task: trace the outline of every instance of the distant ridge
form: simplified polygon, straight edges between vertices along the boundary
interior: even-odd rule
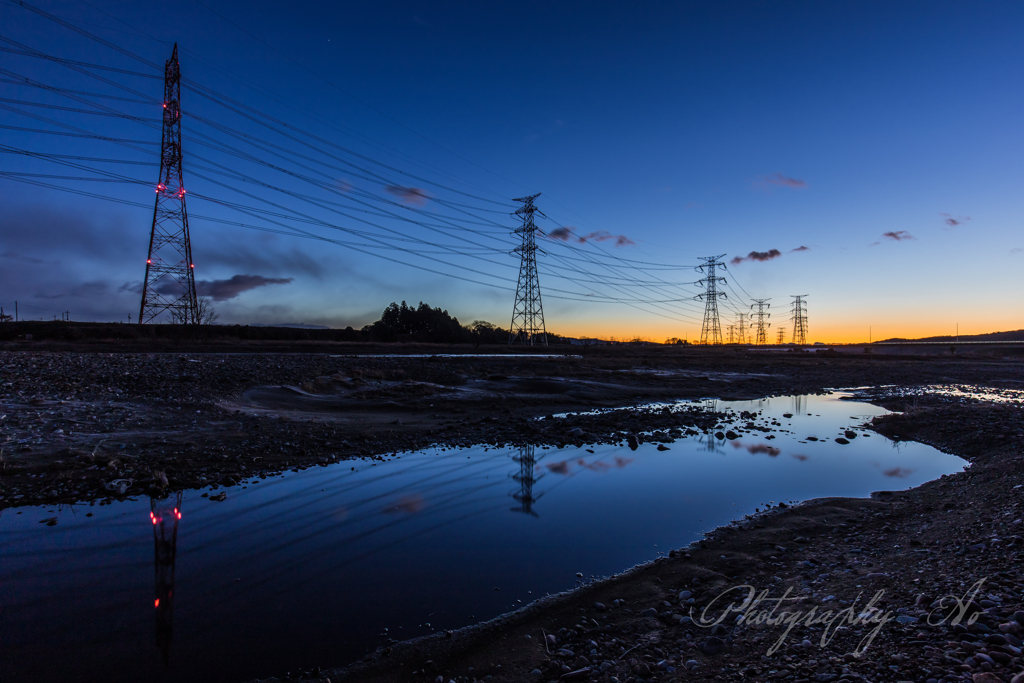
[[[959,340],[961,342],[975,342],[1016,341],[1024,341],[1024,329],[1013,331],[1005,331],[974,335],[958,335],[936,336],[917,339],[897,338],[892,338],[880,341],[887,342],[909,342],[913,341],[926,342],[944,342],[955,343]]]

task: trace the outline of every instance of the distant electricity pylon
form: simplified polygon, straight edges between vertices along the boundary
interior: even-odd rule
[[[522,217],[522,225],[515,230],[515,234],[521,237],[521,244],[513,250],[521,255],[521,264],[513,313],[510,329],[510,344],[519,343],[526,345],[547,345],[547,341],[536,260],[537,249],[535,239],[537,229],[534,222],[534,212],[544,216],[534,205],[534,201],[541,193],[513,200],[524,204],[511,215]]]
[[[794,298],[793,305],[793,336],[792,343],[800,345],[806,345],[807,341],[807,316],[804,298],[809,295],[790,295]]]
[[[736,324],[731,324],[727,326],[728,339],[727,344],[734,344],[736,339],[735,331],[736,331]]]
[[[738,327],[737,344],[747,344],[746,330],[749,326],[746,319],[748,314],[740,313],[738,315],[739,320]]]
[[[785,340],[786,330],[783,326],[777,329],[777,345],[781,345],[785,344]]]
[[[149,323],[165,312],[169,312],[171,321],[188,324],[199,324],[199,314],[182,175],[181,121],[180,96],[180,70],[175,43],[171,57],[165,64],[165,85],[160,173],[156,190],[156,198],[138,324]]]
[[[534,496],[533,487],[536,481],[535,470],[536,461],[534,444],[519,447],[519,454],[512,457],[520,466],[520,472],[512,477],[520,486],[519,491],[513,494],[513,498],[519,503],[519,507],[510,508],[513,511],[518,511],[537,517],[537,513],[533,511],[533,504],[540,496]]]
[[[766,323],[766,318],[770,317],[770,313],[766,313],[766,309],[771,306],[767,302],[771,299],[753,299],[754,304],[751,304],[751,309],[757,306],[756,317],[756,330],[754,343],[758,345],[763,345],[767,344],[767,330],[770,326],[770,323]]]
[[[718,267],[725,269],[725,264],[719,260],[725,256],[725,254],[717,256],[702,257],[703,264],[697,267],[700,272],[704,273],[704,277],[695,284],[705,286],[705,292],[696,297],[705,301],[705,311],[700,340],[700,344],[719,344],[723,342],[718,309],[718,298],[727,298],[725,292],[718,291],[718,282],[725,283],[725,278],[715,274]]]

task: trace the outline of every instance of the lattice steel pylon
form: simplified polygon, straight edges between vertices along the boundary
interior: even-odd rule
[[[746,330],[749,326],[746,319],[748,314],[742,313],[738,313],[738,321],[737,330],[738,328],[737,341],[738,344],[744,344],[748,343],[746,335]]]
[[[792,343],[799,345],[806,345],[807,333],[807,318],[804,298],[809,295],[791,295],[793,299],[793,334]]]
[[[777,329],[777,339],[776,343],[779,345],[785,344],[785,338],[786,330],[783,326]]]
[[[770,326],[770,323],[766,323],[766,318],[770,317],[770,313],[766,313],[766,308],[770,308],[770,304],[766,303],[771,299],[754,299],[750,309],[757,307],[756,315],[756,326],[755,339],[754,343],[757,345],[767,345],[767,330]]]
[[[520,343],[526,345],[547,345],[547,340],[536,260],[537,247],[535,238],[537,229],[534,222],[534,212],[544,216],[534,205],[534,201],[541,193],[513,200],[524,204],[511,215],[522,218],[522,225],[515,230],[515,234],[521,238],[521,244],[513,251],[521,255],[521,264],[510,330],[509,344]]]
[[[534,444],[519,447],[517,455],[512,457],[520,466],[519,473],[512,477],[520,486],[519,490],[511,495],[519,503],[519,507],[514,507],[510,510],[526,513],[537,518],[537,514],[533,509],[533,504],[541,495],[534,496],[533,487],[539,477],[535,476],[536,461]]]
[[[155,555],[155,598],[154,603],[156,627],[156,641],[166,665],[169,659],[169,652],[173,634],[173,613],[177,533],[181,512],[182,492],[178,492],[167,498],[151,498],[151,519],[153,527]]]
[[[160,174],[156,188],[156,198],[138,324],[152,322],[164,313],[168,313],[171,322],[194,324],[200,323],[183,183],[182,164],[180,91],[180,68],[175,44],[171,58],[166,61]]]
[[[736,340],[736,336],[735,334],[736,328],[736,324],[727,325],[727,335],[728,333],[727,342],[729,344],[734,344]]]
[[[723,340],[718,309],[718,298],[727,298],[725,292],[718,291],[718,282],[725,283],[725,278],[716,275],[716,268],[725,269],[725,264],[719,260],[725,256],[725,254],[716,256],[702,257],[703,264],[696,268],[706,276],[695,284],[705,286],[705,292],[695,297],[705,301],[705,311],[701,334],[700,344],[722,344]]]

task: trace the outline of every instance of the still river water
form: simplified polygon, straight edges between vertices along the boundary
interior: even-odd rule
[[[774,501],[796,501],[825,496],[865,496],[874,491],[906,488],[963,468],[965,461],[918,443],[895,443],[861,430],[848,446],[833,438],[886,410],[832,395],[716,403],[717,410],[762,411],[759,424],[774,418],[782,424],[769,442],[760,433],[745,433],[733,443],[706,436],[681,439],[662,452],[654,445],[553,449],[500,449],[476,447],[407,453],[375,465],[361,461],[319,467],[228,488],[225,502],[212,502],[196,489],[152,506],[148,497],[102,506],[12,508],[0,513],[0,679],[23,681],[239,681],[349,663],[391,638],[402,639],[483,621],[549,593],[573,588],[578,571],[586,577],[609,575],[699,539],[702,533]],[[55,527],[39,522],[57,516]]]

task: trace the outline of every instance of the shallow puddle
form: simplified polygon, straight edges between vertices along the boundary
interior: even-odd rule
[[[577,571],[587,578],[611,574],[698,539],[703,532],[774,502],[829,496],[867,496],[871,491],[906,488],[963,468],[965,461],[918,443],[895,443],[855,427],[885,410],[830,395],[715,404],[708,407],[761,414],[726,425],[738,431],[751,421],[759,427],[730,440],[707,435],[679,440],[660,452],[655,444],[553,449],[443,449],[404,454],[387,462],[356,461],[311,469],[224,489],[226,500],[215,503],[196,490],[159,502],[142,499],[103,506],[13,508],[0,515],[0,628],[4,679],[23,681],[238,681],[348,663],[383,643],[475,623],[577,584]],[[849,428],[858,435],[845,445],[835,442]]]

